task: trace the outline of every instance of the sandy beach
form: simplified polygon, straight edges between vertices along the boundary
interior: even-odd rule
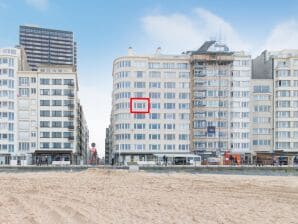
[[[132,173],[121,170],[98,170],[94,169],[89,171],[68,173],[64,172],[16,173],[0,173],[0,223],[20,223],[24,224],[31,223],[106,223],[133,223],[137,224],[144,223],[197,223],[271,223],[298,223],[298,177],[243,176],[176,173],[168,174],[160,174],[140,172]]]

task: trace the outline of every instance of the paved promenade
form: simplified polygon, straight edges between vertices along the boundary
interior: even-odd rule
[[[194,174],[198,173],[223,174],[252,175],[259,175],[282,176],[298,176],[298,167],[288,166],[262,166],[260,167],[254,166],[194,166],[141,166],[140,165],[139,170],[150,172],[164,173],[171,172],[185,172]],[[89,169],[129,169],[129,166],[106,166],[100,165],[96,166],[84,165],[73,166],[75,165],[59,166],[39,166],[32,165],[28,166],[0,166],[0,172],[40,172],[59,171],[70,172],[83,171]]]

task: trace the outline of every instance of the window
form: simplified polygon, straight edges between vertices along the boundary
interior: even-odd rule
[[[134,88],[145,88],[146,87],[146,83],[144,82],[134,82]]]
[[[64,85],[66,85],[73,86],[74,84],[74,80],[72,79],[64,79],[63,81]]]
[[[150,98],[153,99],[160,99],[160,93],[156,92],[150,92],[149,95]]]
[[[134,134],[134,139],[137,140],[145,140],[145,134]]]
[[[149,134],[149,140],[160,140],[160,134]]]
[[[40,112],[40,116],[43,117],[50,117],[50,111],[48,110],[41,110]]]
[[[168,92],[164,93],[164,98],[167,99],[174,99],[175,97],[175,93],[171,92]]]
[[[50,100],[40,100],[40,106],[50,106]]]
[[[134,124],[134,129],[145,129],[146,125],[143,123],[137,123],[139,124]]]
[[[50,90],[48,89],[40,89],[40,95],[50,95]]]
[[[164,109],[175,109],[175,103],[164,103]]]
[[[62,111],[52,111],[52,117],[62,117]]]
[[[52,89],[52,95],[59,96],[63,95],[62,94],[62,89]]]
[[[59,128],[63,127],[62,126],[62,122],[60,121],[52,121],[52,127]]]
[[[149,129],[160,129],[160,124],[149,124]]]
[[[160,114],[158,113],[150,113],[149,116],[150,119],[160,119]]]
[[[40,80],[40,84],[43,85],[50,85],[50,79],[41,78]]]
[[[29,84],[29,77],[20,77],[19,80],[19,85],[22,86],[28,86]]]
[[[164,134],[164,140],[175,140],[175,134]]]
[[[60,132],[52,132],[52,138],[62,138],[62,133]]]
[[[62,100],[52,100],[52,106],[62,106]]]
[[[175,88],[175,82],[165,82],[164,84],[164,88]]]
[[[177,63],[177,68],[180,69],[188,69],[189,68],[189,64],[187,63]]]
[[[48,121],[40,121],[40,127],[50,127],[50,122]]]
[[[270,87],[268,86],[254,86],[253,89],[254,93],[270,93]]]
[[[29,88],[19,88],[19,96],[24,97],[25,96],[29,96]]]
[[[149,82],[149,88],[161,88],[160,82]]]
[[[137,71],[136,74],[137,79],[138,78],[142,78],[143,76],[143,72],[141,71]]]
[[[52,79],[52,85],[62,85],[62,79]]]

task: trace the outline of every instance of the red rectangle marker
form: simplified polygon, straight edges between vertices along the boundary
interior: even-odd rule
[[[150,98],[130,98],[130,113],[139,114],[143,114],[150,113]]]

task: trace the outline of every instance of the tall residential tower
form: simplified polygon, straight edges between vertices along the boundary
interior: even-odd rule
[[[27,59],[30,66],[32,70],[37,70],[37,65],[40,64],[69,65],[73,65],[76,70],[77,62],[76,42],[74,42],[73,32],[43,28],[32,26],[20,26],[19,35],[19,44],[24,47],[27,55]]]

